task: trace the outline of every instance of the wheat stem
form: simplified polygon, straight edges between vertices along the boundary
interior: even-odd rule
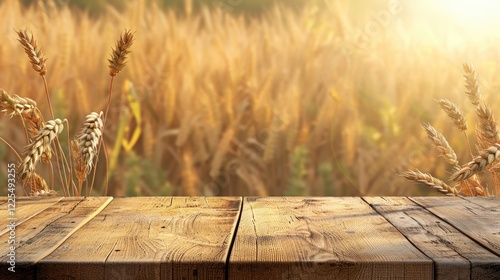
[[[464,130],[463,132],[466,139],[466,142],[468,146],[468,149],[472,159],[474,159],[474,157],[471,146],[470,141],[468,135]]]
[[[21,157],[17,152],[11,145],[11,144],[7,142],[4,138],[0,136],[0,141],[2,141],[10,150],[14,152],[14,153],[18,158],[21,163],[22,159]]]
[[[53,109],[51,104],[50,97],[48,89],[47,82],[44,74],[42,77],[42,78],[44,85],[45,90],[45,94],[49,109],[51,116],[52,119],[56,118],[54,116],[54,114]]]

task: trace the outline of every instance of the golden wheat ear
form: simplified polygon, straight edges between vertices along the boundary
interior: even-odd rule
[[[34,100],[27,98],[23,98],[15,94],[11,95],[6,92],[5,90],[0,88],[0,111],[5,113],[11,117],[18,115],[22,115],[23,113],[27,113],[35,109],[38,106]]]
[[[29,34],[27,29],[24,30],[16,31],[19,37],[18,41],[20,42],[29,58],[32,65],[32,68],[42,76],[44,76],[47,72],[46,63],[45,65],[46,59],[37,44],[37,43],[32,34]]]
[[[73,142],[72,140],[72,149],[75,165],[75,175],[79,181],[84,181],[91,170],[93,166],[94,160],[98,155],[98,149],[102,134],[103,126],[103,112],[98,113],[93,112],[87,116],[82,129]]]
[[[496,143],[483,151],[479,156],[475,157],[472,161],[467,164],[461,169],[453,174],[450,178],[453,181],[458,182],[463,181],[467,179],[473,175],[483,170],[488,166],[499,158],[500,158],[500,144]]]
[[[45,152],[49,150],[52,143],[59,133],[61,133],[64,127],[62,121],[59,119],[55,119],[47,122],[41,130],[37,133],[33,139],[33,142],[28,145],[23,153],[23,160],[18,168],[19,179],[25,180],[33,175],[35,170],[36,165],[40,160]]]
[[[467,124],[463,114],[454,103],[446,99],[441,99],[437,101],[443,110],[450,118],[453,122],[456,127],[462,131],[464,131],[468,129]]]
[[[114,77],[123,69],[126,64],[127,54],[130,53],[129,49],[133,43],[134,39],[134,34],[129,30],[125,30],[125,32],[121,35],[114,48],[110,59],[108,59],[109,63],[110,73],[109,71],[110,76]]]
[[[459,167],[456,153],[454,151],[449,144],[445,137],[433,127],[429,124],[423,124],[422,126],[426,132],[429,138],[433,143],[435,148],[440,152],[440,156],[444,158],[446,162],[454,166],[455,167]]]
[[[472,64],[465,62],[463,65],[464,74],[466,85],[465,83],[466,90],[466,94],[473,105],[477,107],[480,104],[481,96],[479,88],[479,84],[476,76],[476,72]]]
[[[497,123],[490,108],[487,105],[484,104],[477,106],[475,112],[478,117],[479,121],[479,125],[477,129],[476,134],[478,142],[478,150],[480,151],[496,144],[500,140],[498,126],[497,128]]]
[[[429,174],[420,172],[419,170],[413,171],[412,169],[407,171],[400,175],[409,180],[419,182],[431,187],[437,191],[447,195],[457,195],[460,193],[456,189],[448,185],[442,181],[434,177]]]

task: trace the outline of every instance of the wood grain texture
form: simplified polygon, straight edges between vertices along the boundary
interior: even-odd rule
[[[473,197],[468,198],[454,197],[449,197],[445,198],[439,197],[418,197],[411,199],[445,221],[451,224],[456,228],[498,256],[500,256],[500,197],[489,197],[485,198]]]
[[[19,225],[40,213],[47,208],[55,204],[63,198],[61,197],[17,197],[15,201],[16,202],[15,209],[15,221],[17,225]],[[6,221],[10,218],[8,210],[7,198],[5,198],[5,203],[0,205],[0,221]],[[2,235],[9,231],[7,223],[6,222],[6,226],[0,228],[0,235]]]
[[[243,211],[229,263],[229,279],[433,279],[433,262],[410,244],[403,235],[360,198],[344,198],[250,197],[244,199]]]
[[[8,239],[10,232],[0,236],[0,270],[0,279],[35,279],[36,275],[36,263],[41,259],[52,252],[56,248],[70,235],[84,224],[89,221],[92,217],[106,206],[112,198],[101,197],[83,198],[64,198],[55,204],[45,209],[37,215],[16,227],[15,234],[16,274],[7,271],[8,266],[6,254],[9,252]]]
[[[60,278],[92,279],[225,279],[225,269],[229,249],[239,214],[241,202],[241,197],[188,198],[184,197],[142,197],[140,198],[116,198],[107,208],[68,239],[65,243],[38,264],[38,274],[41,280],[45,274]]]
[[[500,279],[500,258],[484,248],[449,224],[407,198],[395,197],[363,197],[378,213],[382,215],[404,235],[417,248],[434,261],[435,265],[435,279]],[[446,196],[440,199],[447,199]]]

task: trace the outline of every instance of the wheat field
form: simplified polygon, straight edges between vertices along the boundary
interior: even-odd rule
[[[397,175],[409,168],[416,168],[444,179],[448,179],[452,171],[437,155],[420,124],[429,123],[446,135],[462,165],[471,159],[462,131],[456,130],[436,101],[439,97],[453,100],[464,112],[470,128],[466,131],[472,140],[475,136],[475,115],[467,106],[462,68],[463,61],[474,62],[483,96],[494,112],[499,110],[499,39],[489,33],[472,30],[466,33],[453,26],[436,27],[430,24],[412,21],[411,4],[404,0],[398,8],[385,3],[353,16],[353,8],[344,1],[331,1],[321,6],[313,2],[298,12],[277,5],[259,17],[247,18],[241,14],[219,8],[182,12],[159,8],[156,1],[130,1],[122,11],[110,8],[95,17],[52,1],[45,1],[26,8],[15,0],[5,0],[0,5],[0,88],[37,102],[43,113],[48,114],[43,85],[33,71],[16,39],[15,30],[27,28],[33,32],[47,59],[47,82],[56,118],[67,119],[71,126],[64,129],[71,135],[77,134],[89,112],[105,111],[109,85],[107,59],[117,37],[125,28],[134,31],[135,41],[126,66],[115,80],[113,100],[103,137],[108,161],[108,169],[102,152],[99,159],[94,195],[104,194],[106,175],[109,182],[108,195],[432,195],[432,189],[408,181]],[[20,152],[24,149],[22,124],[17,120],[4,115],[0,119],[0,134]],[[3,167],[17,159],[8,148],[0,145],[0,160]],[[0,181],[6,181],[6,168],[0,168]],[[67,141],[63,131],[60,142]]]

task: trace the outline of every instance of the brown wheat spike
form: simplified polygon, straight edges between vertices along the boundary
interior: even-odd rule
[[[480,103],[481,96],[475,70],[472,64],[465,62],[463,65],[463,69],[465,73],[464,76],[466,80],[466,94],[473,105],[477,107]]]
[[[422,126],[427,133],[428,137],[433,141],[434,145],[439,151],[440,152],[442,157],[450,164],[454,166],[458,166],[458,162],[456,154],[450,146],[448,142],[444,136],[433,127],[429,124],[423,124]]]
[[[27,126],[31,139],[36,136],[36,135],[44,126],[45,125],[42,119],[40,112],[37,110],[32,110],[27,112],[23,112],[22,117],[24,120]]]
[[[19,179],[24,180],[32,176],[34,172],[36,165],[41,158],[44,152],[48,150],[52,142],[63,129],[64,127],[62,121],[58,119],[48,121],[45,125],[37,134],[33,139],[33,142],[28,145],[23,153],[24,159],[18,167]]]
[[[457,182],[465,180],[478,172],[483,170],[497,159],[500,157],[500,144],[496,143],[483,151],[483,153],[478,156],[474,158],[474,160],[465,165],[463,168],[453,174],[450,178],[453,181]]]
[[[457,106],[450,101],[446,99],[442,99],[438,101],[438,102],[441,107],[452,120],[456,127],[461,130],[463,131],[467,130],[467,126],[463,113],[459,110]]]
[[[112,77],[116,76],[123,68],[126,64],[127,55],[130,51],[128,50],[133,43],[134,39],[133,38],[133,33],[125,29],[125,33],[121,35],[114,48],[110,59],[108,59],[109,63],[110,72],[109,72]]]
[[[30,35],[27,30],[23,30],[15,32],[19,35],[19,40],[29,58],[33,68],[36,71],[42,76],[46,75],[47,70],[45,65],[46,59],[42,56],[44,56],[40,49],[38,47],[37,43],[34,39],[32,34]]]
[[[80,181],[84,181],[86,177],[90,172],[92,168],[94,159],[98,153],[98,146],[102,135],[103,125],[103,112],[98,113],[94,112],[86,116],[86,120],[83,125],[83,128],[77,136],[75,141],[72,141],[72,149],[75,161],[75,175]]]
[[[0,89],[0,110],[5,113],[11,117],[17,115],[22,115],[23,113],[27,113],[35,109],[37,106],[36,102],[32,99],[19,97],[19,96],[14,94],[10,96],[4,89]]]
[[[476,107],[476,114],[479,119],[479,127],[476,132],[480,149],[484,149],[492,146],[500,140],[499,133],[496,120],[494,118],[491,109],[486,105],[481,105]]]
[[[457,195],[459,194],[457,190],[455,188],[451,187],[442,181],[436,178],[435,178],[429,174],[423,173],[418,170],[414,171],[412,170],[408,170],[401,175],[407,179],[423,183],[446,195]]]
[[[464,195],[465,196],[486,196],[484,189],[479,181],[477,174],[476,174],[463,181],[459,182],[460,190],[460,194]]]
[[[30,177],[28,178],[22,182],[28,184],[30,191],[29,195],[32,196],[52,196],[57,194],[57,192],[53,190],[49,190],[48,186],[44,179],[39,175],[35,173]]]

